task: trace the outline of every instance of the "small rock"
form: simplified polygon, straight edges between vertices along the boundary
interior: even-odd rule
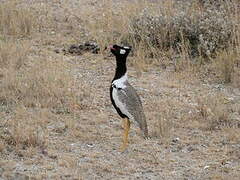
[[[56,53],[60,53],[60,50],[59,49],[55,49],[54,52]]]
[[[58,158],[57,157],[57,153],[54,151],[49,150],[48,152],[47,150],[48,157],[54,159]]]
[[[90,148],[94,147],[95,146],[91,143],[87,144],[86,146]]]
[[[195,149],[194,148],[190,146],[190,147],[187,148],[187,151],[190,152],[194,151]]]
[[[172,142],[176,143],[181,139],[177,137],[173,139]]]
[[[204,165],[204,170],[210,168],[210,166],[206,165],[205,167]]]

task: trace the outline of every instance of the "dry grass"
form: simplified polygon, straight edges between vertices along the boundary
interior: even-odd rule
[[[147,117],[151,123],[149,128],[153,130],[152,131],[153,137],[157,137],[158,138],[164,143],[169,144],[172,140],[174,137],[174,132],[175,128],[177,125],[177,120],[180,120],[181,122],[188,121],[188,114],[182,114],[179,112],[185,112],[188,107],[188,105],[183,103],[178,100],[174,98],[170,98],[168,97],[172,96],[170,92],[165,92],[167,97],[149,97],[149,102],[147,110]],[[171,89],[180,88],[178,84],[169,80],[168,88]]]
[[[213,62],[214,66],[216,69],[216,71],[220,78],[223,83],[231,83],[234,85],[239,87],[239,73],[238,58],[239,60],[238,47],[235,51],[233,47],[232,49],[227,50],[219,52]]]
[[[40,147],[44,146],[47,139],[46,127],[50,121],[55,119],[54,114],[68,115],[80,110],[86,109],[90,107],[92,100],[91,95],[91,89],[88,84],[83,81],[77,85],[72,74],[67,69],[69,68],[66,63],[59,61],[55,61],[50,59],[45,60],[43,59],[38,59],[38,62],[34,62],[31,66],[18,69],[12,67],[4,69],[1,79],[1,89],[0,93],[1,105],[1,111],[12,114],[11,118],[7,120],[7,123],[2,125],[8,127],[7,138],[4,133],[2,137],[7,145],[13,145],[20,149],[28,147]],[[65,127],[57,127],[52,130],[63,134],[62,128]],[[21,57],[15,56],[12,60],[16,62]],[[28,62],[26,58],[24,62]]]
[[[197,34],[192,28],[198,26],[196,13],[203,13],[204,7],[196,1],[184,11],[183,18],[174,0],[156,2],[152,1],[113,1],[109,0],[95,1],[76,1],[72,4],[67,1],[43,2],[29,5],[25,2],[12,0],[0,4],[0,145],[0,158],[7,160],[1,162],[0,175],[3,171],[3,178],[15,178],[13,172],[20,172],[29,177],[42,179],[61,178],[89,178],[94,173],[94,178],[115,177],[125,178],[131,176],[137,177],[145,175],[151,178],[161,171],[162,179],[179,179],[183,178],[188,179],[196,174],[202,179],[207,176],[214,178],[226,178],[228,173],[234,172],[233,177],[237,176],[238,170],[237,165],[239,134],[239,121],[240,109],[238,99],[238,90],[240,86],[239,61],[239,9],[228,3],[224,5],[223,10],[232,10],[228,17],[232,22],[236,22],[231,31],[231,37],[226,44],[228,48],[216,45],[212,50],[208,43],[226,43],[218,39],[204,37],[203,41],[208,40],[206,46],[196,47],[188,33]],[[110,105],[108,87],[114,66],[106,55],[105,47],[113,43],[120,43],[133,45],[133,52],[129,60],[129,73],[130,81],[137,87],[144,87],[137,89],[143,100],[148,121],[150,134],[154,137],[148,141],[143,141],[141,137],[130,132],[131,137],[128,152],[120,154],[116,149],[120,145],[122,129]],[[71,56],[53,52],[57,48],[65,46],[70,42],[87,40],[97,40],[103,56],[86,54],[82,56]],[[171,24],[153,24],[160,28],[147,29],[151,23],[136,27],[133,22],[138,22],[139,18],[145,17],[145,13],[150,17],[158,17],[160,21],[173,22],[176,27],[172,28]],[[225,30],[229,30],[229,24],[217,24],[216,29],[213,24],[209,23],[204,25],[203,29],[208,29],[209,25],[218,32],[222,32],[218,25],[224,25]],[[186,28],[187,23],[179,20],[188,20],[188,16],[192,18],[190,30]],[[205,48],[210,48],[214,53],[206,58]],[[227,159],[230,168],[218,162]],[[208,163],[213,163],[214,167],[204,169]],[[181,26],[177,26],[177,22],[182,22]],[[224,88],[217,89],[216,84]],[[211,172],[211,168],[215,168],[216,172]],[[197,50],[196,54],[192,54],[193,50]],[[148,37],[149,31],[152,36]]]
[[[219,70],[222,78],[225,83],[229,83],[232,82],[234,71],[235,68],[234,67],[236,64],[236,60],[238,57],[238,55],[237,55],[232,52],[225,52],[223,51],[218,55],[216,59],[217,63],[217,67]]]
[[[95,6],[88,7],[84,14],[80,14],[85,18],[88,17],[89,21],[85,25],[89,32],[91,37],[95,39],[100,46],[103,51],[110,44],[120,42],[124,39],[127,38],[124,43],[129,43],[128,38],[129,31],[130,31],[129,26],[131,19],[143,9],[147,2],[143,1],[135,2],[136,1],[130,2],[113,2],[110,0],[104,0],[101,4],[101,8],[96,12]]]
[[[23,41],[24,42],[17,42],[13,40],[0,40],[0,60],[1,72],[2,74],[4,70],[12,69],[13,71],[18,70],[23,66],[26,60],[27,54],[30,48],[28,43]]]
[[[239,108],[240,110],[239,104],[234,103],[230,102],[234,100],[234,99],[229,98],[220,93],[219,94],[209,95],[203,98],[199,96],[198,103],[198,107],[199,117],[198,117],[201,122],[201,123],[205,123],[205,127],[210,130],[220,129],[225,128],[239,128],[240,123],[237,117],[239,113]]]
[[[16,55],[12,58],[7,58],[10,64],[9,68],[3,69],[2,76],[2,86],[0,95],[2,103],[6,105],[17,104],[22,104],[27,107],[52,108],[62,110],[66,112],[74,105],[81,106],[85,106],[81,103],[83,95],[84,96],[88,97],[89,92],[84,91],[84,85],[82,86],[83,92],[76,92],[76,88],[74,85],[74,80],[71,74],[67,70],[67,64],[59,61],[53,61],[50,59],[40,59],[28,68],[23,68],[19,70],[16,70],[16,66],[20,64],[23,60],[27,63],[27,59],[21,55],[15,54]],[[6,53],[13,54],[15,50],[13,45],[13,51],[10,49],[4,51],[3,54]],[[25,51],[25,49],[18,49],[17,52],[21,52]]]
[[[33,26],[36,25],[35,22],[35,15],[29,9],[25,8],[18,7],[17,4],[18,4],[16,0],[9,0],[11,1],[1,2],[0,7],[0,31],[2,35],[11,36],[16,36],[18,37],[27,36],[31,34],[33,30]],[[1,37],[0,35],[0,39],[4,37],[5,36]]]
[[[1,137],[7,145],[14,146],[16,151],[29,148],[32,147],[39,147],[43,148],[46,144],[48,133],[46,129],[46,125],[48,122],[49,114],[46,112],[40,112],[32,110],[32,111],[29,110],[23,106],[20,106],[16,108],[17,109],[13,112],[13,116],[3,125],[6,127],[5,133],[0,135],[2,136]]]
[[[101,3],[101,8],[97,10],[93,7],[88,8],[84,17],[88,17],[89,21],[86,25],[91,37],[97,41],[103,51],[110,43],[116,43],[131,44],[134,48],[134,55],[139,59],[136,63],[136,68],[142,70],[146,70],[146,64],[161,64],[163,60],[172,61],[175,65],[175,70],[178,71],[184,70],[192,65],[200,65],[210,58],[214,61],[218,61],[220,55],[225,53],[220,50],[230,47],[238,52],[239,38],[239,10],[236,5],[237,1],[228,2],[222,1],[223,2],[209,3],[207,2],[202,4],[197,1],[177,3],[173,0],[160,2],[156,3],[147,1],[135,1],[118,3],[106,0]],[[229,78],[228,72],[235,61],[228,60],[232,62],[222,61],[221,73],[224,73],[225,82],[229,82]],[[240,53],[233,53],[238,57]],[[224,57],[220,57],[222,60]]]
[[[69,70],[72,65],[60,59],[51,52],[47,50],[37,50],[33,46],[33,41],[20,39],[24,36],[29,38],[34,32],[33,25],[37,22],[32,10],[23,7],[19,8],[17,1],[11,1],[0,4],[0,31],[2,35],[0,39],[0,81],[1,85],[0,94],[0,112],[2,117],[10,115],[6,120],[1,121],[0,126],[0,133],[1,139],[0,146],[1,152],[7,153],[6,150],[13,148],[21,156],[22,150],[26,150],[30,152],[32,148],[37,148],[44,149],[47,144],[49,131],[45,129],[52,120],[56,120],[56,114],[60,114],[63,116],[68,116],[73,113],[90,107],[92,100],[90,97],[91,89],[89,85],[83,80],[77,83],[73,73]],[[56,126],[52,131],[58,131]]]

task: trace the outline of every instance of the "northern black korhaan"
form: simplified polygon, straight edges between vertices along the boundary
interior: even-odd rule
[[[121,151],[125,151],[126,148],[128,143],[128,135],[130,127],[130,125],[132,121],[136,121],[140,128],[143,133],[143,135],[146,139],[148,136],[148,129],[145,116],[142,105],[141,101],[135,89],[129,84],[127,76],[127,68],[126,63],[127,57],[130,51],[131,51],[131,47],[127,47],[127,46],[122,47],[117,45],[114,45],[110,47],[111,52],[115,55],[116,59],[116,68],[115,75],[112,81],[110,88],[110,95],[111,101],[114,107],[120,116],[124,121],[124,129],[123,144],[121,147]]]

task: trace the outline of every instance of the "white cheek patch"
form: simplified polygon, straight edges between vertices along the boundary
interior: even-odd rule
[[[131,49],[127,46],[124,46],[124,49]]]
[[[120,52],[120,54],[125,54],[126,52],[126,50],[121,49]]]

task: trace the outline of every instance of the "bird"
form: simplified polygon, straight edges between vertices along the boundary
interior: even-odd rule
[[[140,128],[144,138],[148,138],[148,128],[141,100],[135,89],[132,87],[128,81],[126,61],[129,54],[131,50],[131,46],[120,46],[115,44],[115,45],[110,46],[111,53],[115,56],[116,60],[116,67],[115,74],[110,86],[110,96],[111,102],[114,107],[119,115],[123,120],[123,126],[124,130],[123,139],[123,143],[120,148],[120,151],[124,152],[128,145],[128,136],[130,128],[131,123],[136,122]]]

